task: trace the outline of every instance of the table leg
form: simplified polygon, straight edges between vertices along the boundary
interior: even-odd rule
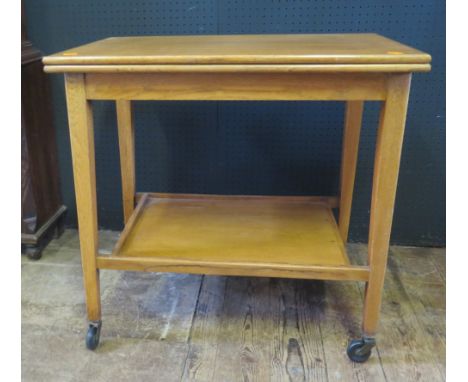
[[[377,329],[381,305],[381,297],[386,269],[394,206],[398,177],[401,153],[406,118],[411,76],[411,74],[392,75],[389,80],[387,97],[382,106],[378,131],[375,157],[373,182],[368,250],[368,257],[370,269],[369,281],[366,286],[364,306],[363,329],[364,336],[373,337]]]
[[[342,158],[341,169],[340,190],[339,221],[339,231],[344,242],[347,242],[349,227],[353,194],[358,154],[359,143],[364,103],[363,101],[348,101],[346,105],[345,122],[342,147]]]
[[[121,169],[122,189],[124,216],[124,221],[126,224],[128,220],[133,212],[135,204],[135,161],[134,138],[134,131],[131,107],[131,101],[127,100],[116,100],[117,119],[119,140],[120,160]]]
[[[82,263],[88,318],[96,328],[100,327],[101,313],[99,274],[96,264],[96,257],[98,248],[97,211],[96,194],[95,161],[93,121],[91,103],[86,98],[84,74],[66,74],[65,82],[73,166],[79,233]]]

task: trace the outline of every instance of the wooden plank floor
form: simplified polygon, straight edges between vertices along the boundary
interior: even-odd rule
[[[363,284],[352,282],[328,282],[263,278],[206,276],[106,271],[101,272],[103,313],[103,326],[100,346],[96,352],[86,351],[84,344],[86,321],[77,231],[67,230],[63,236],[49,245],[40,261],[33,262],[23,257],[22,266],[22,376],[25,381],[211,381],[445,381],[445,249],[392,247],[385,287],[382,318],[377,349],[367,364],[354,364],[348,361],[345,350],[348,338],[359,335],[362,306]],[[356,262],[362,263],[366,247],[356,244],[349,246],[350,257]],[[110,250],[117,237],[115,232],[102,231],[100,246]]]

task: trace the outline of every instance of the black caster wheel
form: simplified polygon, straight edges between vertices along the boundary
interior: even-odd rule
[[[26,245],[25,244],[23,253],[24,252],[30,260],[39,260],[42,256],[42,250],[41,246],[37,245]]]
[[[347,350],[347,354],[351,361],[355,362],[360,363],[366,362],[369,358],[371,354],[372,349],[376,343],[375,339],[370,337],[364,337],[361,339],[357,339],[351,340],[348,346]]]
[[[97,347],[99,343],[101,326],[102,325],[101,321],[97,321],[99,322],[91,322],[89,325],[88,331],[86,337],[86,347],[90,350],[95,350]]]

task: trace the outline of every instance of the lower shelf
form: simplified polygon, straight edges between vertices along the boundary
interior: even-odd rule
[[[231,275],[262,276],[294,278],[368,280],[368,267],[351,266],[331,209],[333,198],[317,197],[270,197],[158,194],[143,194],[111,255],[100,255],[97,259],[98,268],[112,269]]]

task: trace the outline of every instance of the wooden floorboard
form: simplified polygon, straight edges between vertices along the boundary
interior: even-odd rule
[[[445,285],[446,281],[446,261],[445,250],[440,248],[425,248],[427,255],[434,265],[438,271],[440,276],[444,283]]]
[[[222,312],[224,303],[226,282],[226,277],[214,277],[204,276],[200,292],[189,339],[189,348],[185,362],[182,381],[212,381],[214,377],[216,357],[219,341],[220,330],[222,322]]]
[[[89,352],[84,348],[85,313],[77,232],[69,229],[61,239],[52,241],[39,262],[31,262],[23,257],[22,276],[22,363],[24,370],[24,381],[46,380],[50,381],[85,380],[95,373],[102,380],[123,381],[132,380],[149,380],[156,375],[166,381],[377,381],[445,381],[445,250],[434,248],[391,247],[384,291],[381,324],[377,339],[377,349],[366,364],[354,364],[346,357],[346,346],[349,339],[360,335],[364,283],[243,277],[203,276],[102,271],[103,328],[101,342],[96,352]],[[349,245],[349,255],[354,264],[363,264],[366,254],[366,245]],[[117,233],[104,232],[101,244],[110,248],[117,237]],[[58,361],[65,358],[73,367]],[[107,368],[98,367],[104,361]]]
[[[354,338],[359,338],[361,334],[361,324],[363,304],[362,303],[362,294],[358,283],[354,282],[326,282],[326,293],[325,306],[323,314],[323,318],[320,322],[320,326],[324,347],[329,381],[356,381],[377,382],[386,381],[385,375],[379,358],[375,352],[367,362],[362,364],[358,363],[352,364],[346,354],[346,349],[349,339]]]
[[[390,252],[383,296],[381,320],[377,337],[377,350],[387,381],[441,381],[445,379],[443,371],[445,366],[444,358],[436,355],[439,351],[445,353],[445,343],[438,349],[422,323],[423,318],[426,314],[415,302],[417,298],[412,290],[414,282],[421,291],[421,295],[430,291],[426,281],[439,274],[429,265],[432,263],[419,254],[414,255],[415,249],[410,249],[404,254],[399,252],[398,248],[393,247]],[[357,250],[351,251],[351,257],[359,263],[365,255],[365,245],[360,245]],[[428,320],[441,320],[440,316],[427,316]],[[441,325],[446,326],[443,318]],[[361,285],[361,291],[363,294],[363,286]],[[438,285],[444,289],[443,284]]]
[[[327,381],[326,363],[320,329],[320,321],[323,317],[324,283],[320,281],[301,280],[297,282],[293,280],[274,280],[273,283],[277,282],[280,288],[276,294],[271,294],[272,299],[281,298],[285,313],[277,325],[284,328],[279,344],[282,348],[283,364],[289,379],[285,380],[298,381],[308,380],[319,381]]]
[[[261,279],[234,277],[229,277],[226,281],[226,290],[220,326],[219,341],[215,364],[215,371],[213,381],[229,381],[233,380],[256,381],[267,380],[270,372],[268,362],[268,349],[265,345],[264,331],[258,325],[262,322],[268,323],[260,317],[262,308],[259,304],[267,304],[268,290],[262,284],[266,279]]]
[[[427,250],[422,248],[393,247],[391,251],[389,263],[390,276],[398,288],[404,291],[409,301],[408,309],[412,310],[422,332],[420,336],[426,345],[422,350],[424,355],[435,358],[435,364],[438,368],[442,379],[445,375],[445,352],[446,346],[445,323],[445,281],[442,277],[436,265],[427,258],[426,254]],[[395,288],[389,288],[390,292]]]

